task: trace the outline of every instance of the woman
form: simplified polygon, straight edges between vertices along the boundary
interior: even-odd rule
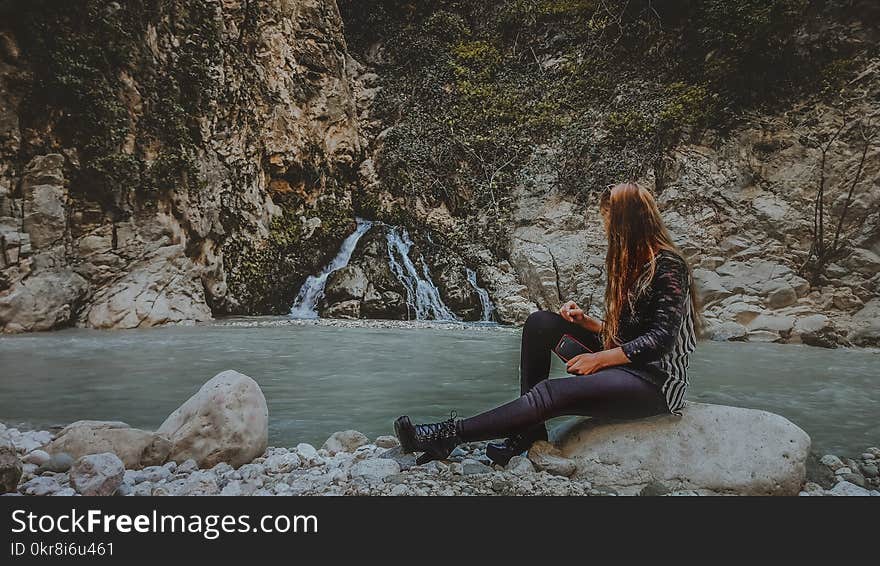
[[[418,463],[447,457],[458,443],[507,437],[504,441],[487,445],[486,453],[496,464],[505,465],[513,456],[526,451],[535,440],[547,440],[546,420],[565,415],[624,418],[644,417],[662,413],[680,414],[688,381],[687,373],[688,359],[696,344],[697,308],[690,270],[679,249],[673,243],[650,192],[631,182],[614,186],[602,195],[600,207],[609,244],[606,259],[605,322],[589,316],[573,302],[565,303],[558,314],[541,310],[529,316],[523,328],[521,354],[521,396],[516,400],[469,418],[414,426],[406,415],[395,420],[395,431],[404,452],[424,452]],[[548,379],[552,349],[564,334],[571,334],[595,352],[578,355],[567,362],[567,371],[575,377]]]

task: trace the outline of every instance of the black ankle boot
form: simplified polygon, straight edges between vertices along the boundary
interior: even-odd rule
[[[523,433],[514,435],[500,442],[492,442],[487,445],[486,450],[486,455],[496,464],[502,466],[506,466],[513,457],[521,454],[529,449],[534,442],[541,440],[548,441],[548,435],[545,425],[541,425]]]
[[[444,459],[453,451],[456,446],[462,442],[458,435],[454,414],[450,419],[439,423],[413,425],[408,416],[400,416],[394,423],[395,434],[400,442],[402,452],[409,453],[420,451],[424,453],[416,461],[418,466],[434,460]]]

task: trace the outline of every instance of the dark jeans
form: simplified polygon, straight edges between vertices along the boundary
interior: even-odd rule
[[[464,441],[488,440],[533,430],[551,418],[567,415],[622,418],[638,418],[668,412],[665,399],[657,386],[620,367],[607,368],[590,375],[548,379],[551,362],[552,350],[563,334],[569,333],[587,346],[597,351],[601,349],[601,341],[597,335],[564,320],[559,314],[547,311],[538,311],[529,316],[523,329],[521,351],[521,397],[496,408],[460,421],[458,425],[459,436]]]

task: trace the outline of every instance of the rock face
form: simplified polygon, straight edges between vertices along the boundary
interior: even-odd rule
[[[114,453],[98,453],[84,456],[78,459],[70,469],[70,483],[77,493],[87,496],[106,496],[113,495],[122,483],[125,470],[124,464]]]
[[[15,491],[22,474],[22,465],[14,446],[9,440],[0,435],[0,494]]]
[[[23,45],[43,42],[26,22],[3,22],[0,70],[0,332],[22,332],[76,325],[100,328],[129,328],[209,320],[214,313],[285,313],[303,279],[324,262],[353,227],[349,184],[353,182],[361,143],[352,86],[359,65],[348,57],[338,9],[334,0],[275,1],[258,4],[235,0],[209,3],[168,2],[148,14],[132,13],[123,2],[100,12],[101,22],[128,35],[125,51],[133,56],[117,68],[83,71],[68,65],[69,83],[107,96],[96,105],[121,109],[121,123],[94,124],[92,108],[41,106],[39,73],[48,70],[31,59]],[[93,14],[82,11],[39,14],[47,34],[84,42],[95,41]],[[84,142],[122,130],[122,136],[101,160],[94,160]],[[167,89],[197,89],[172,104],[187,116],[174,119],[157,84]],[[65,91],[53,99],[83,99],[78,93]],[[74,120],[83,114],[91,118],[80,125]],[[46,58],[65,57],[63,53],[46,52]],[[70,27],[52,30],[58,20]],[[84,136],[77,128],[95,128]],[[187,60],[185,71],[175,65]]]
[[[265,398],[257,383],[250,377],[229,369],[217,375],[207,382],[189,399],[166,419],[156,432],[172,441],[169,459],[179,463],[192,458],[203,468],[209,468],[221,462],[237,467],[250,462],[265,451],[268,443],[268,410]]]
[[[164,435],[128,427],[125,423],[94,421],[79,421],[64,428],[44,449],[51,455],[66,454],[75,459],[91,454],[112,453],[119,457],[127,469],[138,469],[149,466],[159,465],[165,462],[171,451],[172,445],[169,439]]]
[[[614,486],[623,493],[637,493],[651,481],[661,482],[673,491],[687,489],[747,495],[796,495],[804,483],[806,461],[810,446],[810,438],[805,432],[784,418],[764,411],[695,403],[686,406],[682,417],[667,415],[632,421],[583,420],[562,435],[559,445],[563,455],[575,461],[578,477],[590,480],[593,484]]]

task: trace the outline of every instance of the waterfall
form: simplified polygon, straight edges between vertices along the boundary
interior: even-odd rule
[[[297,294],[290,312],[293,318],[307,319],[319,318],[316,308],[318,303],[323,296],[328,276],[333,272],[348,265],[350,259],[360,238],[373,226],[373,222],[359,218],[356,218],[356,230],[343,241],[339,251],[332,261],[324,267],[318,275],[310,275]]]
[[[387,243],[390,269],[406,290],[408,310],[415,313],[416,320],[426,320],[430,318],[437,320],[458,320],[457,316],[443,303],[440,293],[432,281],[426,264],[423,257],[419,258],[420,269],[416,267],[409,255],[413,243],[407,231],[388,226]]]
[[[492,321],[492,315],[494,311],[494,307],[486,290],[478,286],[475,272],[469,268],[465,268],[467,279],[478,295],[482,306],[482,321]]]

